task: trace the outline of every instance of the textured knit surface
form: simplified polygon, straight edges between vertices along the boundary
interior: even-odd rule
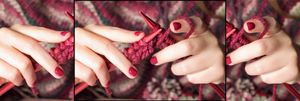
[[[149,33],[149,28],[139,13],[141,11],[143,12],[157,22],[164,28],[168,28],[171,21],[179,18],[193,16],[193,15],[201,17],[209,26],[219,39],[224,39],[224,28],[225,22],[221,19],[213,18],[201,10],[198,2],[159,2],[100,2],[78,1],[75,4],[75,12],[76,26],[84,26],[88,24],[94,24],[112,26],[118,27],[130,30],[140,31],[144,31],[145,33]],[[197,99],[198,91],[198,85],[193,85],[187,82],[187,80],[181,77],[175,76],[170,72],[170,64],[166,64],[159,67],[154,67],[149,64],[149,57],[137,65],[139,76],[135,79],[129,79],[118,70],[111,73],[111,88],[113,92],[113,98],[130,98],[153,99]],[[107,98],[103,89],[99,84],[97,86],[88,88],[74,98],[82,99],[93,98],[99,99]],[[203,2],[213,15],[220,15],[224,17],[224,2]],[[206,85],[203,90],[203,99],[220,99],[217,94],[215,94],[213,90]],[[117,43],[121,50],[128,45]]]
[[[282,0],[274,0],[278,2],[281,9],[289,15],[292,15],[298,17],[297,19],[293,18],[289,18],[287,15],[280,13],[273,8],[267,0],[226,0],[227,6],[227,11],[226,20],[231,23],[236,27],[240,29],[245,21],[255,16],[270,16],[274,17],[281,26],[284,31],[288,33],[288,34],[292,39],[294,43],[299,45],[295,47],[299,47],[300,43],[300,32],[299,28],[300,24],[300,0],[288,0],[290,1]],[[250,76],[245,73],[244,65],[238,65],[226,67],[226,82],[227,80],[226,89],[226,95],[228,100],[232,101],[247,100],[245,101],[258,100],[271,100],[272,94],[272,85],[263,84],[260,78],[256,76]],[[282,85],[278,85],[277,92],[277,100],[292,101],[296,100]],[[293,86],[300,92],[300,87],[297,83]]]
[[[24,24],[29,25],[40,26],[60,31],[73,31],[73,21],[64,13],[67,11],[73,13],[73,0],[0,0],[0,27],[8,27],[14,24]],[[46,71],[42,70],[36,73],[37,75],[37,88],[39,92],[39,96],[32,95],[30,88],[26,84],[20,87],[16,87],[12,89],[2,96],[0,98],[2,100],[15,100],[23,98],[39,97],[52,98],[58,98],[69,99],[73,97],[74,73],[73,62],[74,58],[73,53],[73,44],[74,40],[73,35],[66,41],[58,44],[41,43],[49,52],[52,57],[63,67],[66,76],[61,79],[56,79],[52,76]],[[33,61],[34,67],[40,67],[40,65]]]

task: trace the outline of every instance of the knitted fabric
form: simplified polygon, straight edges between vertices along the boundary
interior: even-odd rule
[[[299,1],[295,0],[286,1],[282,0],[276,0],[283,11],[290,15],[298,16],[298,19],[287,17],[289,16],[279,13],[274,8],[268,0],[229,0],[231,1],[226,1],[227,7],[226,21],[230,22],[226,26],[227,34],[231,29],[236,28],[236,32],[240,31],[237,29],[241,29],[244,22],[249,19],[255,16],[270,16],[274,17],[279,24],[282,25],[283,30],[291,37],[293,41],[299,48],[300,42],[300,31],[298,26],[300,25],[299,19],[300,15],[299,8],[300,8]],[[272,85],[268,85],[264,83],[260,80],[258,76],[248,76],[244,69],[245,63],[232,66],[226,66],[226,93],[228,101],[243,100],[270,100],[272,99],[274,87]],[[296,100],[294,96],[289,93],[284,86],[278,85],[276,92],[276,99],[279,100],[292,101]],[[226,49],[226,54],[241,46],[250,42],[245,37],[241,36],[235,43],[235,45],[232,45],[232,49]],[[300,87],[298,84],[292,85],[299,91]],[[232,40],[226,34],[226,39]],[[226,42],[226,46],[230,44],[229,42]],[[238,44],[242,42],[244,44]]]
[[[54,30],[63,31],[69,31],[73,33],[73,22],[65,13],[66,11],[73,12],[73,0],[62,0],[64,1],[56,0],[17,0],[19,1],[11,0],[0,0],[0,21],[1,27],[8,27],[15,24],[24,24],[49,28]],[[71,37],[62,43],[54,44],[40,42],[40,43],[58,63],[64,69],[65,77],[60,79],[56,79],[45,70],[43,69],[40,71],[36,72],[37,79],[36,82],[36,88],[39,93],[37,96],[32,94],[30,88],[26,84],[20,87],[16,87],[10,90],[2,96],[1,95],[0,99],[5,100],[19,100],[17,99],[36,97],[52,98],[69,99],[73,97],[74,65],[74,46],[73,48],[74,38],[72,34]],[[32,59],[32,61],[34,68],[42,68],[37,62]]]
[[[171,38],[167,37],[167,33],[162,33],[153,38],[149,43],[137,42],[129,45],[121,43],[117,43],[117,45],[127,58],[136,66],[139,73],[138,77],[134,79],[129,79],[118,70],[110,72],[111,80],[111,87],[113,94],[112,93],[113,98],[131,98],[154,99],[198,99],[198,85],[190,84],[185,78],[174,76],[170,70],[171,63],[169,63],[156,67],[149,63],[149,59],[152,55],[152,54],[169,45],[175,43]],[[149,33],[149,29],[143,19],[138,12],[142,11],[149,16],[153,20],[157,22],[164,28],[168,28],[170,21],[180,18],[188,17],[194,15],[201,17],[205,22],[211,24],[209,26],[220,40],[225,30],[213,30],[217,28],[224,28],[224,25],[221,20],[215,19],[200,12],[200,8],[196,4],[196,2],[96,2],[80,1],[75,3],[76,7],[75,9],[77,26],[84,26],[88,24],[94,24],[112,26],[118,27],[130,30],[140,31],[144,31],[145,33]],[[89,87],[81,93],[76,96],[76,99],[82,99],[97,98],[101,99],[106,98],[105,92],[100,85],[95,87]],[[218,95],[209,87],[205,85],[202,94],[204,99],[220,99]],[[204,3],[214,11],[220,8],[224,2],[206,2]],[[163,31],[170,32],[169,28]],[[138,56],[131,54],[139,54]]]

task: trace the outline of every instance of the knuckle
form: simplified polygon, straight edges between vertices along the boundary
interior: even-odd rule
[[[245,66],[245,70],[247,74],[252,75],[257,75],[260,71],[264,71],[262,69],[264,68],[260,68],[259,64],[255,63],[250,63],[252,64],[248,64]]]
[[[257,42],[258,48],[257,48],[259,53],[263,54],[267,53],[268,46],[267,46],[266,42],[262,41],[258,41],[260,42]]]
[[[94,62],[93,67],[95,69],[102,69],[104,66],[105,68],[105,64],[104,60],[96,60],[98,61]]]
[[[247,65],[246,64],[245,71],[248,75],[254,75],[251,71],[250,67],[251,69],[251,67]]]
[[[25,42],[25,47],[30,50],[35,50],[39,48],[39,44],[34,41],[30,41],[26,43]]]
[[[190,41],[186,41],[182,43],[183,45],[182,44],[183,48],[183,51],[186,53],[192,53],[193,52],[193,48],[194,48],[192,43]]]
[[[171,70],[175,75],[180,75],[180,73],[185,73],[186,68],[185,70],[185,68],[181,68],[180,72],[178,72],[178,65],[176,64],[177,65],[172,65]]]
[[[21,78],[22,80],[21,75],[21,73],[17,70],[13,70],[13,72],[12,70],[10,74],[9,72],[9,77],[11,78],[12,82],[15,82],[20,83],[21,80],[22,82]]]
[[[83,74],[85,74],[83,78],[84,79],[86,79],[88,81],[94,80],[95,79],[95,75],[93,71],[91,70],[87,71],[85,71],[87,72]]]
[[[32,65],[31,61],[28,59],[24,59],[21,63],[20,61],[19,68],[21,70],[26,70],[26,69],[31,67]]]

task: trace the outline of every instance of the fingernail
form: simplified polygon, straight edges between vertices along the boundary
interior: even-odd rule
[[[129,69],[129,74],[130,74],[135,77],[137,74],[137,70],[135,68],[131,67]]]
[[[155,55],[154,58],[153,56],[150,60],[150,63],[154,65],[155,64],[157,63],[157,59]]]
[[[226,63],[227,65],[231,64],[231,60],[230,56],[227,56],[226,59]]]
[[[255,28],[255,24],[252,22],[247,22],[247,26],[249,31]]]
[[[175,30],[177,30],[181,28],[181,24],[177,22],[174,22],[173,25]]]
[[[138,36],[143,32],[138,32],[140,31],[136,32],[135,31],[134,35]]]
[[[64,75],[64,72],[60,66],[58,66],[57,68],[56,66],[55,73],[56,74],[61,77],[62,76]]]
[[[60,34],[63,36],[64,36],[69,32],[64,31],[63,30]]]

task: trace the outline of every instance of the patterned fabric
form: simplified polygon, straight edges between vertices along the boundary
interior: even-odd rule
[[[0,0],[0,27],[8,27],[14,24],[25,24],[29,25],[40,26],[48,28],[55,30],[64,31],[68,31],[73,32],[73,21],[64,13],[67,11],[73,14],[73,7],[74,3],[73,0]],[[26,85],[12,89],[0,97],[1,100],[17,100],[23,98],[37,97],[69,99],[73,98],[74,72],[74,67],[73,69],[74,63],[73,46],[74,38],[72,37],[66,41],[62,43],[57,44],[41,43],[41,45],[45,47],[49,52],[51,56],[53,56],[63,68],[66,76],[61,79],[56,79],[52,76],[46,71],[42,70],[36,73],[37,75],[37,83],[36,85],[39,92],[39,96],[32,95],[30,88]],[[33,61],[35,67],[40,66],[35,62]]]
[[[299,27],[300,23],[300,0],[273,0],[278,2],[280,8],[284,13],[277,10],[272,6],[270,1],[274,1],[272,0],[227,0],[226,3],[226,20],[231,23],[235,25],[236,28],[241,28],[244,22],[254,16],[273,16],[282,27],[284,31],[288,33],[288,34],[296,44],[296,49],[300,44],[300,31]],[[263,83],[259,77],[255,76],[250,76],[246,74],[244,69],[244,65],[237,65],[235,66],[226,67],[226,91],[227,99],[231,101],[242,100],[256,101],[257,100],[271,100],[272,96],[272,85],[268,85]],[[277,100],[293,101],[296,100],[282,85],[278,85],[277,92]],[[300,93],[300,88],[299,84],[295,84],[294,86]]]
[[[130,30],[143,31],[149,34],[149,28],[139,13],[141,11],[153,19],[154,21],[159,22],[162,27],[167,28],[172,20],[185,17],[194,16],[198,16],[204,20],[208,24],[210,29],[215,33],[220,42],[224,43],[225,24],[224,19],[225,5],[224,1],[195,2],[184,2],[180,1],[172,2],[159,1],[155,2],[151,1],[135,1],[137,2],[129,1],[117,2],[109,1],[111,2],[87,1],[77,1],[75,4],[75,12],[76,26],[82,27],[90,24],[94,24],[119,27]],[[111,86],[113,98],[129,98],[152,99],[198,99],[198,85],[191,85],[185,78],[176,76],[173,75],[170,70],[170,64],[167,64],[160,67],[150,67],[148,60],[145,60],[137,66],[140,75],[135,79],[129,79],[118,70],[111,73]],[[76,96],[76,99],[92,99],[90,98],[102,99],[107,97],[102,87],[99,84],[94,87],[89,87],[81,93]],[[204,86],[202,98],[205,99],[220,99],[209,86]],[[201,2],[205,5],[211,14],[216,15],[212,16],[200,7]],[[128,45],[120,43],[116,44],[122,49]],[[218,18],[214,16],[222,16]]]

